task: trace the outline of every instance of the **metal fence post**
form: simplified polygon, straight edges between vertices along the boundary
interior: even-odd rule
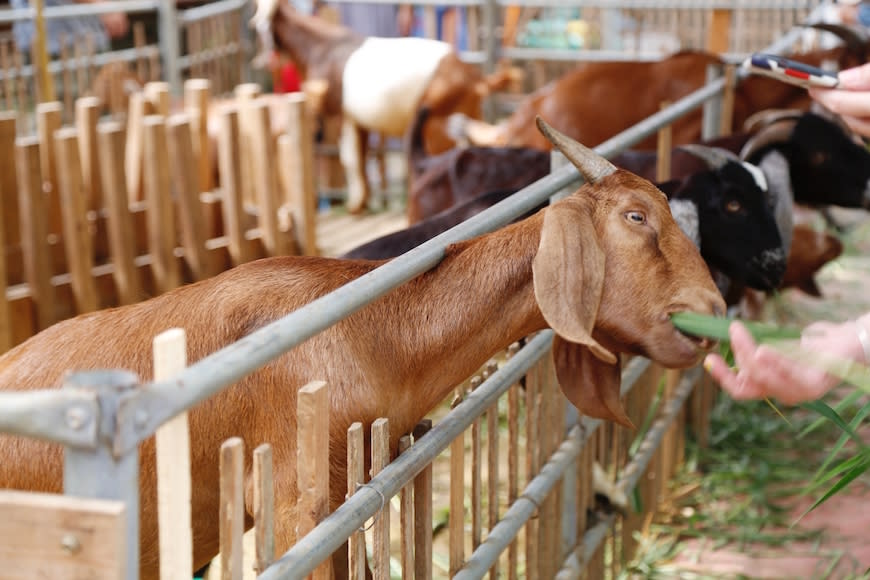
[[[64,388],[95,392],[99,400],[98,435],[98,445],[96,449],[82,449],[71,446],[64,447],[64,493],[71,496],[118,500],[123,501],[126,508],[125,527],[126,544],[125,578],[135,580],[139,573],[139,467],[138,448],[134,446],[122,456],[116,458],[113,451],[117,431],[117,412],[121,398],[139,383],[136,375],[127,371],[111,370],[99,370],[71,374],[64,382]],[[76,417],[67,417],[69,422]]]
[[[180,95],[182,90],[181,71],[179,63],[180,56],[179,23],[176,3],[172,0],[163,0],[159,3],[158,12],[159,47],[164,75],[164,80],[169,83],[172,94]]]

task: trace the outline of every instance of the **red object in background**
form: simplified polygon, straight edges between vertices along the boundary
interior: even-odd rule
[[[274,90],[275,93],[289,93],[301,91],[301,80],[298,71],[292,62],[287,62],[280,67],[276,76]]]

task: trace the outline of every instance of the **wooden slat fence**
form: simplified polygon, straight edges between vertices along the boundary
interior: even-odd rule
[[[64,123],[61,101],[37,105],[37,134],[19,135],[17,111],[0,113],[0,157],[6,166],[0,177],[0,222],[4,252],[0,310],[0,345],[5,350],[59,320],[96,309],[135,302],[192,281],[203,279],[240,263],[268,255],[317,252],[309,163],[298,162],[280,181],[272,159],[257,159],[263,165],[258,171],[274,176],[255,184],[257,199],[246,207],[240,199],[238,176],[242,174],[238,152],[243,119],[231,109],[221,113],[216,157],[211,155],[211,137],[200,129],[207,123],[208,81],[190,80],[189,113],[130,115],[126,127],[110,118],[99,119],[100,102],[92,96],[76,100],[74,122]],[[253,99],[248,106],[258,114],[248,143],[273,158],[275,154],[273,136],[267,132],[269,109]],[[169,110],[165,84],[151,84],[131,102],[148,104],[147,112]],[[286,150],[311,151],[310,123],[281,136]],[[306,120],[304,95],[288,95],[285,102],[290,119]],[[223,184],[207,191],[201,187],[207,175]],[[130,195],[130,186],[139,190],[137,198]]]

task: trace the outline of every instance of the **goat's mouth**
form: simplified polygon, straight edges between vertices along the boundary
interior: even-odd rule
[[[676,309],[668,313],[667,318],[668,323],[671,327],[673,333],[677,340],[685,344],[689,345],[696,351],[710,351],[719,341],[709,336],[694,333],[690,330],[681,328],[674,324],[671,318],[673,314],[684,312],[691,312],[691,310],[685,309]]]

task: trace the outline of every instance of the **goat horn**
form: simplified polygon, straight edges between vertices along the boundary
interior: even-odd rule
[[[790,138],[798,121],[797,119],[783,119],[763,128],[746,142],[739,154],[740,160],[749,160],[758,152],[771,145],[787,142]]]
[[[536,123],[539,130],[545,137],[565,155],[580,172],[588,183],[594,183],[606,176],[615,172],[617,168],[605,158],[552,127],[539,116],[536,116]]]
[[[685,144],[677,147],[677,149],[684,151],[706,162],[710,169],[717,170],[721,168],[730,161],[739,163],[740,159],[731,151],[718,147],[711,147],[698,144]]]
[[[742,128],[745,133],[752,133],[758,131],[767,126],[784,119],[798,119],[806,112],[799,109],[766,109],[753,114],[744,121]]]
[[[870,40],[866,31],[857,27],[843,24],[823,22],[809,24],[804,26],[832,33],[840,38],[850,52],[862,57],[866,54],[867,44]]]

